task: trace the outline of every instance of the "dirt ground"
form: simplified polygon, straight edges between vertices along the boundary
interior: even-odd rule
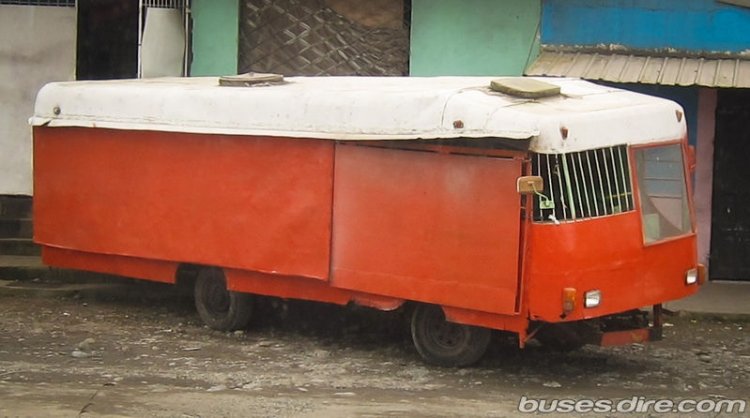
[[[221,333],[204,328],[194,311],[190,298],[168,286],[125,281],[89,292],[0,292],[0,417],[75,416],[182,417],[267,416],[334,417],[367,416],[451,417],[458,416],[497,417],[516,416],[520,397],[618,399],[635,396],[678,399],[750,399],[750,323],[747,319],[674,316],[668,318],[664,342],[613,348],[588,347],[566,355],[535,346],[520,351],[512,339],[498,333],[488,355],[475,368],[445,369],[424,365],[411,345],[403,319],[397,314],[263,298],[256,306],[256,318],[247,332]]]

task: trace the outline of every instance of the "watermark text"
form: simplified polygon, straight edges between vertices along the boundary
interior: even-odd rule
[[[747,404],[746,400],[718,399],[650,399],[639,396],[617,400],[609,399],[574,399],[570,398],[552,399],[531,398],[524,396],[519,399],[518,411],[522,413],[627,413],[733,413],[741,414],[746,411]]]

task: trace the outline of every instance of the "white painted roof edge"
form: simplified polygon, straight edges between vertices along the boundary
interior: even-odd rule
[[[536,100],[520,99],[489,91],[486,87],[494,77],[293,77],[286,85],[263,87],[219,87],[216,77],[198,78],[129,80],[51,83],[39,91],[31,124],[35,126],[101,128],[240,135],[275,136],[337,140],[397,140],[475,138],[531,139],[531,151],[550,153],[569,152],[615,145],[646,143],[681,138],[685,132],[685,122],[676,120],[675,111],[683,111],[675,102],[597,85],[577,79],[546,78],[542,80],[561,86],[562,96]],[[561,128],[568,128],[568,139],[562,139]]]
[[[657,98],[656,102],[628,108],[596,112],[595,114],[584,113],[576,116],[568,116],[562,121],[546,119],[540,123],[540,134],[532,139],[529,149],[535,153],[558,154],[610,147],[618,145],[644,145],[661,142],[680,140],[688,136],[683,107],[674,102]],[[563,139],[562,128],[567,128],[567,138]]]
[[[307,131],[269,130],[245,128],[230,128],[218,126],[190,126],[170,124],[159,124],[143,122],[103,121],[96,122],[84,119],[53,119],[46,117],[31,117],[28,122],[33,126],[66,127],[77,127],[134,130],[141,130],[206,134],[243,135],[316,139],[350,141],[414,140],[451,139],[469,138],[473,139],[490,138],[502,138],[524,140],[537,136],[539,132],[493,130],[493,135],[488,135],[486,130],[462,130],[459,135],[455,131],[445,132],[434,130],[428,132],[396,133],[379,133],[375,134],[359,133],[342,133],[322,131]]]
[[[416,139],[501,137],[513,139],[528,139],[538,134],[530,120],[505,120],[493,116],[499,107],[507,106],[515,102],[494,98],[473,88],[489,84],[488,80],[472,78],[434,78],[430,80],[388,77],[294,77],[286,84],[261,87],[219,87],[216,78],[192,78],[50,83],[41,89],[37,97],[34,117],[29,121],[32,125],[92,127],[174,131],[193,133],[222,133],[240,135],[261,135],[342,140],[400,140]],[[445,120],[448,114],[462,118],[460,127],[456,127],[453,119]]]

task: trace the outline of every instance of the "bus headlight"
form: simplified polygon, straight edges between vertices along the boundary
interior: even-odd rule
[[[587,308],[591,308],[599,306],[601,301],[601,290],[593,290],[585,292],[584,297],[584,306]]]
[[[698,283],[699,273],[697,268],[693,268],[693,269],[688,270],[686,274],[685,281],[686,285],[692,285]]]

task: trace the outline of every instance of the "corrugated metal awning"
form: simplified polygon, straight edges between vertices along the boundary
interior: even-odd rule
[[[750,88],[750,58],[730,57],[712,58],[633,54],[614,52],[585,52],[550,50],[543,50],[539,58],[527,68],[525,74],[531,76],[562,76],[615,82],[686,86],[698,85],[707,87]]]

